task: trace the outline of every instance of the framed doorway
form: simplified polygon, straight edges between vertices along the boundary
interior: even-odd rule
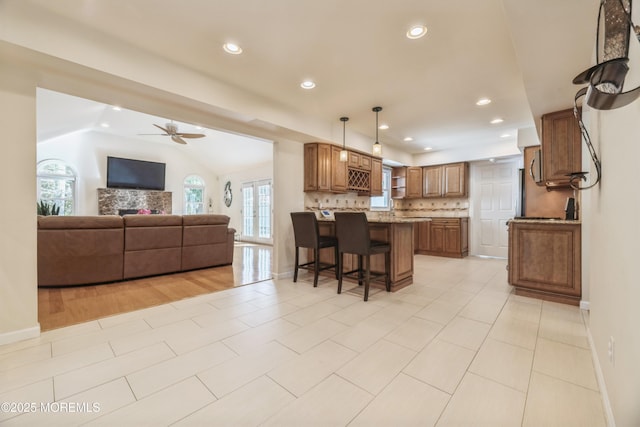
[[[272,181],[269,179],[256,181],[246,182],[242,184],[242,215],[243,221],[242,240],[251,242],[267,244],[273,244],[273,234]]]

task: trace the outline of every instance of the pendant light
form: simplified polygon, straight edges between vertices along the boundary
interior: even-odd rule
[[[378,107],[373,107],[372,112],[373,110],[376,114],[376,138],[375,142],[373,146],[373,152],[372,150],[373,155],[380,157],[382,156],[382,147],[378,139],[378,114],[382,109],[382,107],[376,106]]]
[[[348,158],[348,152],[346,149],[345,142],[346,122],[350,119],[347,117],[341,117],[340,119],[343,123],[343,146],[341,152],[340,150],[339,160],[342,162],[347,162]]]

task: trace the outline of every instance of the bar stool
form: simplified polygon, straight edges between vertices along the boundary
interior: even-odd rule
[[[357,213],[342,213],[336,212],[334,215],[336,223],[336,235],[338,239],[338,269],[339,273],[338,280],[338,294],[341,294],[343,276],[357,273],[358,283],[362,285],[364,273],[364,301],[368,301],[370,281],[372,277],[370,269],[370,256],[376,254],[385,253],[385,272],[382,274],[374,274],[374,278],[384,276],[385,280],[386,291],[390,293],[390,244],[378,241],[372,241],[370,238],[369,226],[365,213],[361,212]],[[354,254],[358,255],[358,268],[348,272],[343,272],[344,253]],[[363,267],[363,258],[365,262]]]
[[[292,212],[291,215],[294,231],[295,247],[295,257],[294,282],[296,282],[299,268],[310,270],[314,270],[314,287],[317,287],[318,277],[320,271],[334,268],[336,271],[336,279],[338,279],[337,263],[338,257],[338,248],[337,239],[332,236],[320,236],[317,219],[315,214],[311,212]],[[335,252],[335,264],[320,263],[320,249],[333,247]],[[308,248],[313,250],[313,260],[303,264],[299,264],[299,248]]]

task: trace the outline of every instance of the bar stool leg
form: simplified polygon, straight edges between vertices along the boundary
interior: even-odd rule
[[[362,286],[363,270],[363,257],[362,255],[358,255],[358,285],[361,286]]]
[[[385,282],[387,292],[390,292],[391,288],[390,287],[390,281],[391,283],[390,277],[391,271],[390,252],[386,252],[385,255],[385,278],[386,284]]]
[[[313,249],[314,259],[314,287],[317,287],[319,271],[320,266],[319,259],[319,249]]]
[[[343,270],[342,272],[343,258],[344,253],[340,252],[337,260],[338,264],[339,271],[338,276],[338,284],[337,293],[341,295],[342,288]]]
[[[366,255],[365,264],[365,276],[364,301],[368,301],[369,292],[370,280],[370,255]]]
[[[299,247],[296,246],[295,251],[295,261],[294,276],[293,281],[294,283],[297,282],[298,271],[299,259]]]

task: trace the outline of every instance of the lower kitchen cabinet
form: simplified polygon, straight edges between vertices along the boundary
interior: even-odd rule
[[[414,226],[415,253],[420,254],[462,258],[468,255],[468,218],[432,218],[431,221],[418,222]]]
[[[508,282],[515,287],[515,294],[575,305],[579,305],[581,294],[581,224],[562,221],[548,221],[514,220],[509,222]]]

